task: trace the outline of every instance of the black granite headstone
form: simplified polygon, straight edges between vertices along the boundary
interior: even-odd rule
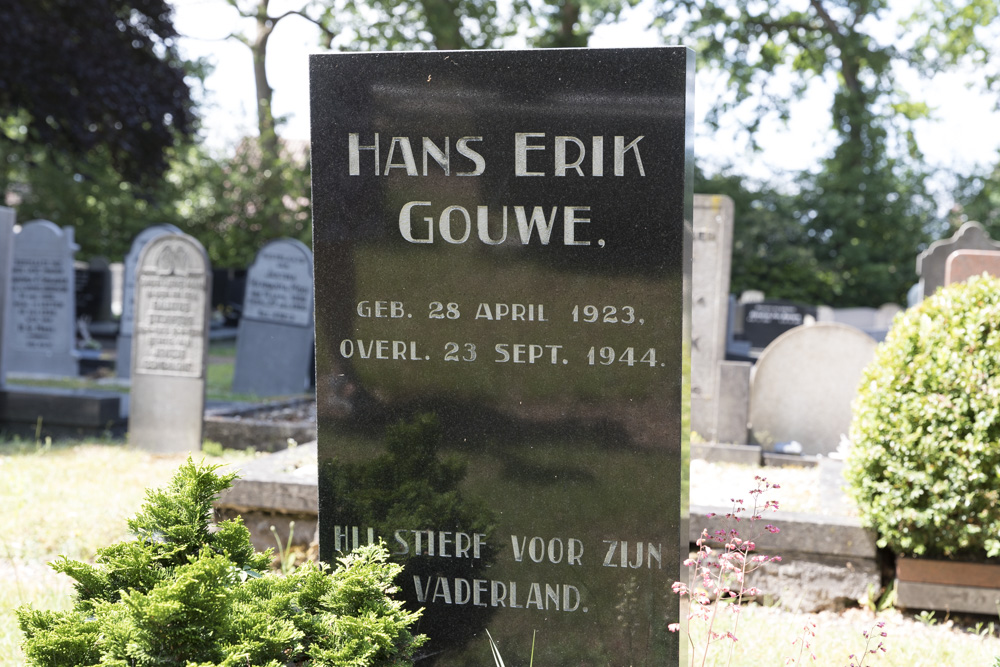
[[[780,335],[791,329],[816,319],[817,311],[815,307],[784,300],[767,300],[748,304],[743,307],[743,332],[739,338],[750,343],[751,348],[760,349],[765,348]]]
[[[408,605],[426,609],[417,629],[431,637],[418,664],[458,666],[493,664],[487,629],[507,665],[527,665],[535,632],[535,665],[677,665],[681,640],[666,627],[680,616],[672,587],[687,551],[686,434],[692,161],[693,53],[683,48],[657,49],[337,54],[311,57],[311,83],[321,555],[324,560],[379,538],[405,568],[398,583]]]

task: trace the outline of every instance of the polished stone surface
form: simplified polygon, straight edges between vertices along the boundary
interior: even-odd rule
[[[409,605],[426,607],[418,629],[431,637],[419,665],[493,665],[486,630],[497,640],[506,664],[527,664],[536,630],[535,665],[676,665],[680,639],[666,628],[679,614],[672,587],[687,551],[685,446],[690,325],[692,53],[682,49],[340,54],[314,56],[311,61],[313,193],[316,294],[320,555],[327,560],[367,539],[382,538],[405,570],[398,584]]]

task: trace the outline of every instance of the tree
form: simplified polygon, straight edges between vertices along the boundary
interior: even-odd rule
[[[660,2],[659,25],[684,17],[684,32],[697,40],[700,59],[728,79],[730,93],[709,117],[716,122],[721,114],[739,107],[752,111],[747,127],[752,139],[762,120],[769,116],[788,118],[791,100],[773,82],[779,74],[791,80],[793,97],[801,95],[815,79],[830,81],[836,86],[830,119],[837,146],[816,171],[799,175],[801,196],[796,213],[828,288],[820,301],[836,306],[877,305],[885,301],[902,301],[907,287],[914,282],[913,259],[928,239],[927,230],[935,223],[934,210],[923,191],[923,159],[912,136],[911,121],[928,116],[928,107],[907,98],[895,85],[892,67],[912,62],[916,56],[878,42],[870,33],[873,22],[886,8],[887,0],[811,0],[806,4],[774,0],[748,4],[734,0],[667,0]],[[757,286],[773,293],[773,284]]]
[[[802,224],[797,195],[785,194],[765,184],[757,184],[730,170],[708,176],[696,168],[695,192],[727,195],[733,200],[735,213],[730,292],[738,295],[747,290],[764,288],[768,298],[785,299],[807,303],[823,303],[830,291],[834,278],[830,272],[822,268],[811,247],[807,228]]]
[[[265,166],[259,144],[250,138],[236,146],[231,156],[216,158],[203,147],[193,146],[179,152],[167,178],[171,187],[174,224],[201,240],[214,267],[245,267],[250,265],[260,247],[268,240],[289,236],[311,245],[310,209],[308,196],[310,175],[306,146],[302,143],[296,153],[288,143],[282,144],[280,154]]]
[[[4,38],[0,42],[0,119],[7,119],[0,134],[0,146],[5,154],[16,144],[31,144],[82,158],[95,150],[106,150],[110,166],[127,181],[137,183],[155,178],[166,168],[165,152],[179,137],[190,136],[196,127],[184,64],[177,54],[170,7],[165,0],[8,0],[0,5],[0,25],[4,25]]]

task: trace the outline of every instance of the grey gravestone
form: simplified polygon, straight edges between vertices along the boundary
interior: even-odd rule
[[[426,607],[418,629],[431,637],[423,653],[441,667],[494,664],[485,630],[496,639],[506,664],[527,665],[536,629],[535,665],[667,665],[678,663],[682,636],[664,631],[681,614],[672,586],[687,555],[684,403],[690,287],[693,53],[680,47],[663,49],[488,51],[319,55],[310,59],[316,300],[320,551],[326,561],[359,544],[382,538],[405,569],[398,584],[410,608]]]
[[[121,313],[117,343],[116,370],[117,377],[124,379],[131,377],[131,368],[134,320],[134,299],[137,262],[145,245],[156,238],[166,234],[181,234],[180,230],[172,225],[164,224],[148,227],[136,236],[124,261],[124,273],[122,289]]]
[[[728,197],[717,195],[694,195],[692,267],[691,429],[708,441],[716,441],[720,385],[720,363],[725,357],[726,335],[734,218],[733,201]]]
[[[135,299],[135,339],[133,349],[129,428],[129,441],[138,447],[157,452],[180,452],[201,450],[205,396],[205,373],[209,328],[211,273],[207,255],[198,241],[186,235],[160,235],[145,246],[136,266]]]
[[[802,326],[785,333],[766,348],[754,367],[751,378],[750,421],[754,441],[770,451],[778,444],[795,441],[801,444],[803,455],[828,455],[836,451],[842,435],[848,435],[851,419],[851,406],[864,368],[874,357],[876,342],[869,335],[855,328],[839,323],[819,323],[809,326]]]
[[[743,445],[747,444],[748,438],[750,376],[752,371],[752,363],[744,361],[722,361],[719,365],[719,401],[716,409],[715,434],[714,440],[719,443]]]
[[[923,287],[922,292],[922,297],[932,296],[941,286],[945,285],[946,262],[949,256],[957,250],[1000,250],[1000,242],[994,241],[979,222],[969,221],[962,225],[960,229],[951,237],[934,242],[924,251],[918,255],[916,262],[916,272],[920,276]]]
[[[10,208],[0,206],[0,390],[5,386],[6,378],[6,368],[7,345],[4,340],[5,324],[9,315],[10,291],[10,278],[13,259],[13,245],[14,227],[16,219],[15,211]]]
[[[4,342],[7,350],[7,372],[52,376],[77,376],[79,369],[75,343],[76,333],[73,256],[78,247],[74,242],[72,228],[61,228],[49,221],[40,220],[27,223],[14,235],[11,277],[11,297]]]
[[[307,390],[311,383],[311,365],[313,350],[313,297],[312,252],[301,242],[291,239],[280,239],[269,243],[260,250],[248,272],[237,339],[237,349],[232,387],[233,392],[266,396],[297,394]]]

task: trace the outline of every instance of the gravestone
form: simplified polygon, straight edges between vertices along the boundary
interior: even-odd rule
[[[716,441],[720,385],[720,364],[725,358],[734,210],[732,199],[717,195],[694,195],[692,258],[692,317],[691,368],[691,429],[708,441]]]
[[[993,276],[1000,276],[1000,251],[990,250],[973,250],[966,249],[953,252],[946,261],[945,278],[945,286],[958,282],[963,282],[974,276],[986,273]]]
[[[749,342],[752,349],[761,350],[784,333],[793,328],[816,321],[817,308],[784,300],[763,300],[747,303],[743,307],[743,328],[741,338]]]
[[[6,352],[7,346],[4,341],[5,324],[9,316],[10,290],[10,280],[13,257],[13,245],[14,227],[16,220],[15,211],[11,208],[0,206],[0,391],[4,388],[6,380]]]
[[[408,608],[425,608],[419,629],[431,638],[421,654],[443,667],[494,664],[487,632],[497,641],[505,664],[528,664],[536,630],[535,665],[678,665],[682,635],[666,632],[666,624],[680,619],[678,599],[671,588],[687,555],[684,412],[690,315],[693,53],[680,47],[660,49],[489,51],[318,55],[310,58],[316,314],[320,553],[325,560],[380,537],[404,570],[398,581]]]
[[[37,220],[24,225],[14,234],[10,292],[11,296],[4,343],[7,349],[7,372],[58,377],[77,375],[79,370],[75,342],[76,330],[73,256],[78,247],[74,241],[72,228],[61,228],[49,221]]]
[[[124,274],[122,288],[121,312],[116,350],[116,373],[118,378],[126,379],[131,376],[131,364],[133,353],[134,303],[136,268],[139,257],[146,244],[158,237],[167,234],[181,234],[180,230],[173,225],[164,224],[149,227],[140,232],[133,241],[124,263]]]
[[[926,250],[919,254],[916,260],[916,272],[920,276],[923,287],[922,292],[922,298],[933,295],[941,286],[945,285],[945,272],[947,259],[953,253],[959,250],[986,250],[995,251],[1000,250],[1000,242],[994,241],[979,222],[969,221],[962,225],[956,233],[949,238],[936,241],[929,246]]]
[[[896,314],[902,310],[898,304],[886,303],[878,308],[864,307],[842,308],[832,308],[825,306],[817,306],[817,321],[822,322],[835,322],[847,325],[862,330],[878,342],[884,340]]]
[[[785,333],[764,350],[753,369],[750,388],[750,421],[753,440],[767,450],[774,450],[775,445],[794,441],[800,443],[804,455],[828,455],[836,451],[842,435],[848,435],[851,421],[851,404],[856,394],[863,370],[874,357],[876,343],[872,337],[857,329],[840,323],[817,323],[812,325],[799,327]]]
[[[237,335],[237,348],[232,388],[233,392],[261,396],[285,395],[303,393],[311,384],[311,366],[313,350],[313,295],[312,252],[301,242],[291,239],[280,239],[269,243],[260,250],[247,274],[242,314]]]
[[[146,243],[136,265],[134,337],[129,424],[129,441],[137,447],[156,452],[200,451],[205,400],[205,375],[209,328],[211,278],[209,261],[204,249],[196,239],[182,234],[164,234]]]
[[[110,266],[106,258],[96,257],[85,263],[77,263],[75,268],[76,314],[78,318],[85,317],[90,322],[107,322],[112,319],[111,284],[111,273]]]

